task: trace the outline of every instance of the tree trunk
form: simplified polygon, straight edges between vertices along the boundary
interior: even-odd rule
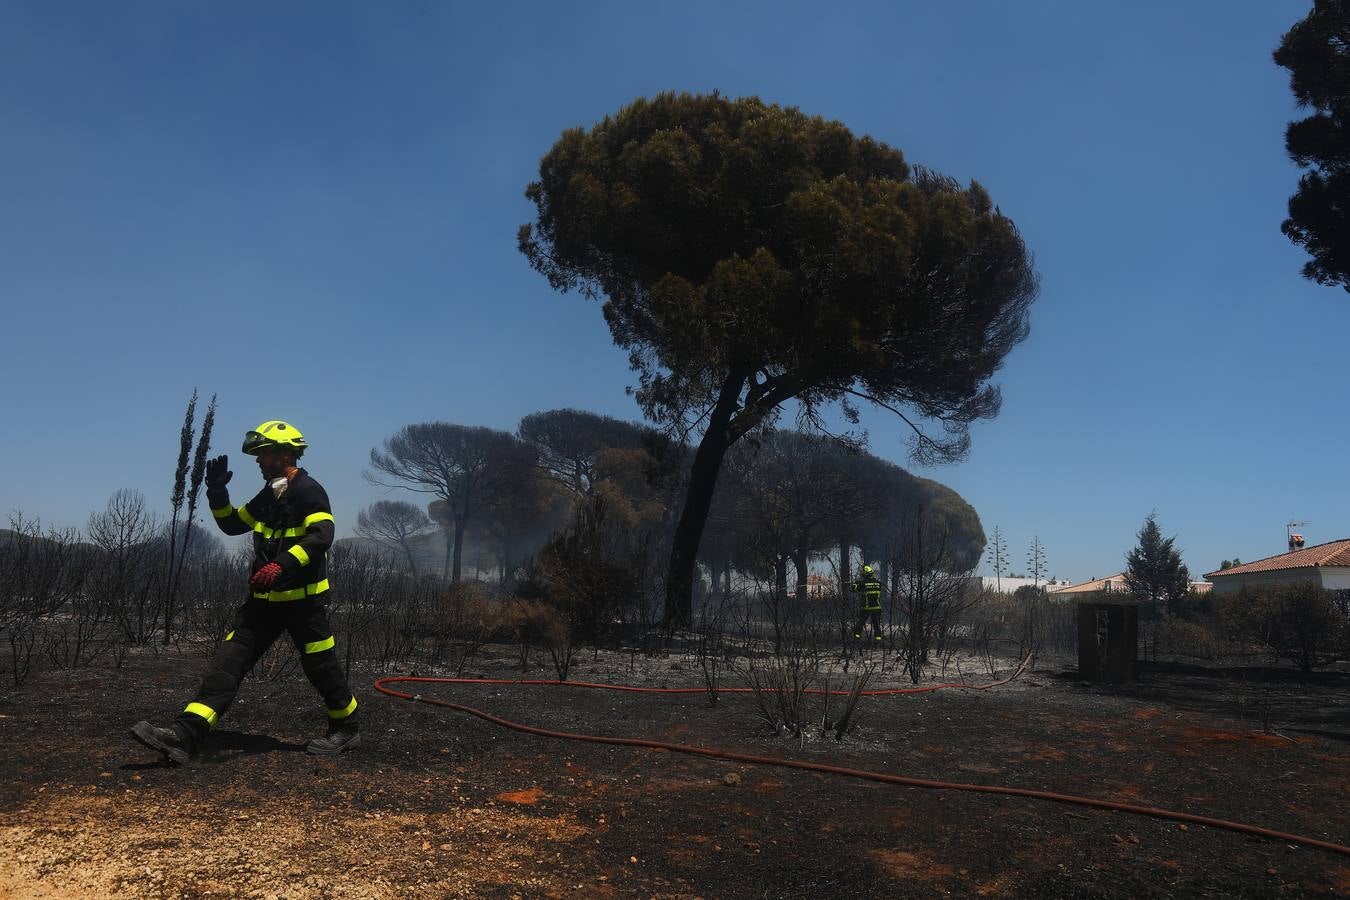
[[[512,536],[503,539],[501,546],[500,575],[499,583],[504,584],[507,579],[514,553],[514,537]]]
[[[461,579],[461,568],[465,529],[464,516],[456,517],[453,546],[453,563],[451,577],[451,583],[458,583]]]
[[[446,538],[446,550],[443,563],[442,572],[442,577],[448,577],[450,573],[453,556],[453,536],[450,525],[446,524],[444,527]]]
[[[775,557],[775,593],[777,602],[781,604],[786,600],[787,594],[787,556],[780,555]]]
[[[838,591],[840,597],[848,597],[848,586],[851,581],[850,572],[850,557],[851,547],[848,539],[841,539],[839,543],[840,549],[840,557],[839,570],[840,580]]]
[[[667,582],[663,623],[666,628],[686,627],[692,622],[692,590],[698,551],[723,458],[732,441],[730,419],[736,408],[745,376],[730,375],[725,381],[718,401],[709,418],[709,424],[693,460],[685,502],[674,533]]]
[[[409,566],[409,570],[412,575],[416,576],[416,567],[410,541],[404,539],[400,541],[406,556]]]
[[[807,553],[804,549],[793,553],[792,557],[797,573],[797,584],[796,597],[799,602],[805,602],[808,594],[808,580]]]

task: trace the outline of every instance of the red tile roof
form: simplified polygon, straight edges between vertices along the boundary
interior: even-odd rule
[[[1293,569],[1338,566],[1350,567],[1350,538],[1322,544],[1248,563],[1227,569],[1206,573],[1205,578],[1252,574]]]

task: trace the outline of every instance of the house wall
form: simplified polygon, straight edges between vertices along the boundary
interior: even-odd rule
[[[1350,567],[1323,567],[1282,570],[1237,576],[1216,575],[1212,577],[1214,594],[1229,594],[1236,593],[1244,588],[1259,589],[1306,581],[1320,582],[1321,586],[1328,589],[1343,590],[1350,590]]]

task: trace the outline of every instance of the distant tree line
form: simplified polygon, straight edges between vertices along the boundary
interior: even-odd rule
[[[444,422],[409,424],[371,451],[368,477],[373,483],[431,495],[426,511],[407,501],[380,501],[358,514],[357,533],[398,552],[414,571],[419,549],[439,527],[444,549],[441,571],[452,583],[463,579],[466,544],[488,554],[500,581],[516,574],[553,534],[602,509],[603,527],[642,544],[651,553],[667,552],[684,492],[691,450],[654,429],[573,408],[526,415],[515,433]],[[818,435],[764,429],[728,453],[725,478],[718,484],[699,554],[705,589],[730,590],[734,573],[774,582],[780,594],[805,595],[810,561],[827,559],[837,568],[839,584],[849,582],[855,558],[879,563],[883,575],[895,583],[906,564],[906,535],[922,517],[926,533],[941,534],[944,554],[934,563],[946,571],[963,572],[975,567],[986,542],[977,513],[956,492],[853,447]]]

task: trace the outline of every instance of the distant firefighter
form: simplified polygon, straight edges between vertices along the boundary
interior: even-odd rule
[[[865,624],[870,617],[873,640],[879,642],[883,640],[880,620],[882,584],[875,576],[873,566],[865,563],[862,570],[863,579],[849,583],[849,587],[852,592],[862,594],[862,608],[853,632],[855,638],[862,639]]]
[[[285,421],[271,420],[246,433],[242,451],[255,457],[266,484],[255,497],[240,507],[232,507],[226,486],[232,475],[224,454],[209,461],[206,468],[207,499],[218,527],[229,536],[252,532],[254,556],[247,600],[238,608],[233,625],[202,679],[197,695],[167,729],[141,720],[130,731],[137,741],[160,753],[170,764],[183,765],[198,753],[213,728],[226,713],[245,676],[284,630],[300,653],[303,671],[323,698],[328,720],[328,735],[308,742],[307,751],[322,756],[336,756],[359,745],[357,703],[336,656],[334,636],[324,608],[330,588],[326,568],[326,554],[334,539],[335,525],[326,491],[297,462],[308,446],[300,430]]]

